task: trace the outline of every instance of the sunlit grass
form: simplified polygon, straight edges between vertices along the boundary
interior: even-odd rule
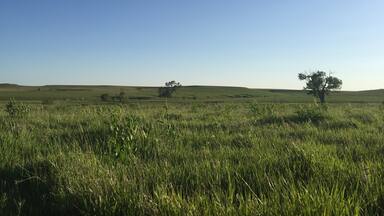
[[[44,215],[48,214],[65,215],[297,215],[384,215],[384,109],[378,105],[330,105],[326,108],[305,104],[205,103],[185,104],[171,103],[166,110],[160,102],[122,105],[31,105],[29,113],[22,118],[14,118],[1,111],[0,120],[0,215]]]

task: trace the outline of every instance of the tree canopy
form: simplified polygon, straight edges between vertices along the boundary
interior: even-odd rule
[[[164,87],[160,87],[159,90],[159,97],[172,97],[172,95],[177,89],[181,87],[181,85],[180,83],[173,80],[173,81],[166,82]]]
[[[308,91],[308,94],[310,94],[314,96],[314,97],[318,97],[321,103],[325,103],[325,96],[329,94],[332,90],[339,89],[341,89],[342,84],[342,80],[338,78],[328,75],[323,71],[315,71],[317,72],[307,73],[299,73],[298,78],[301,80],[305,80],[307,85],[303,88]]]

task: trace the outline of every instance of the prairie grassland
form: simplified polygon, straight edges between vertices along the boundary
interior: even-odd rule
[[[12,98],[19,100],[29,101],[29,103],[42,103],[49,104],[57,102],[74,103],[92,104],[96,103],[100,103],[100,97],[103,93],[112,96],[119,95],[120,92],[124,92],[127,101],[146,102],[160,102],[164,100],[158,97],[158,88],[154,87],[115,86],[70,86],[66,85],[60,86],[24,86],[0,84],[0,101],[6,101]],[[183,103],[190,102],[213,102],[232,102],[255,101],[266,103],[311,103],[315,100],[303,91],[299,90],[260,89],[252,89],[240,87],[201,86],[200,86],[186,86],[179,89],[174,96],[173,101],[178,101]],[[335,103],[381,103],[384,99],[384,89],[379,90],[361,91],[340,91],[334,92],[326,98],[328,102]]]
[[[323,107],[310,104],[229,103],[170,103],[167,108],[161,103],[143,103],[120,105],[30,105],[31,110],[23,117],[10,117],[3,109],[0,113],[0,215],[311,215],[384,215],[384,106],[376,104],[333,104]]]

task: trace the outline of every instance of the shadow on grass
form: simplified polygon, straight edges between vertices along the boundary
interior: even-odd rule
[[[4,168],[0,169],[0,190],[3,197],[3,201],[0,207],[0,215],[78,215],[79,213],[73,208],[66,208],[72,205],[66,205],[62,200],[59,204],[54,198],[54,191],[56,186],[54,169],[53,168],[49,161],[40,161],[21,167],[22,166]]]

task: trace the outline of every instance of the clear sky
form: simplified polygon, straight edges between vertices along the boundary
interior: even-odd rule
[[[332,73],[344,81],[344,89],[349,90],[372,89],[384,88],[384,0],[180,0],[0,0],[0,83],[5,82],[32,85],[55,84],[109,84],[132,85],[161,85],[166,81],[175,79],[185,85],[220,85],[243,86],[254,88],[277,88],[300,89],[303,85],[297,78],[297,73],[320,69]]]

